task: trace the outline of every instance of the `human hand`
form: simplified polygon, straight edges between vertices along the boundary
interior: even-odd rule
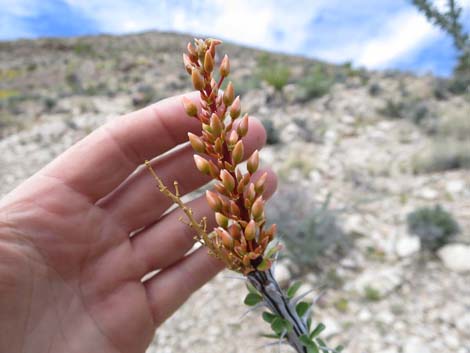
[[[62,352],[72,353],[107,352],[143,353],[150,343],[156,328],[166,319],[197,289],[222,269],[222,264],[201,248],[189,254],[194,241],[191,229],[177,220],[182,214],[179,209],[162,215],[171,205],[169,200],[155,188],[154,180],[145,168],[139,167],[145,159],[153,159],[187,140],[187,132],[200,133],[200,122],[187,117],[182,107],[181,97],[174,97],[114,120],[95,131],[30,178],[0,201],[0,352]],[[194,167],[192,147],[187,145],[152,161],[152,167],[169,187],[177,179],[182,194],[192,191],[209,181]],[[265,133],[260,123],[250,118],[249,134],[244,138],[246,157],[265,143]],[[196,217],[208,216],[208,226],[213,227],[215,222],[203,196],[190,202]],[[270,171],[267,186],[266,197],[274,192],[276,180]],[[162,270],[150,279],[142,281],[143,276],[155,270]],[[197,100],[198,95],[190,94],[191,99]]]

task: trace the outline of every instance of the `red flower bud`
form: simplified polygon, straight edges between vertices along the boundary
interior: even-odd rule
[[[230,107],[230,116],[234,119],[238,118],[240,116],[241,108],[240,100],[239,96],[237,96]]]
[[[226,230],[221,228],[217,228],[216,231],[222,242],[225,248],[230,249],[232,249],[234,245],[234,240],[231,236]]]
[[[216,212],[215,215],[216,223],[223,228],[227,228],[228,226],[229,219],[224,215],[222,213]]]
[[[237,164],[241,162],[243,159],[244,153],[244,149],[243,140],[242,142],[241,140],[237,142],[232,152],[232,162],[233,164]]]
[[[220,178],[224,186],[228,192],[232,192],[234,190],[235,186],[235,181],[231,174],[226,170],[224,168],[220,173]]]
[[[239,138],[237,132],[234,130],[233,129],[230,133],[229,138],[228,136],[227,142],[229,146],[229,147],[233,147],[238,141]]]
[[[212,130],[212,134],[215,136],[220,136],[221,133],[224,127],[218,115],[214,113],[213,113],[210,120],[210,126]]]
[[[201,172],[205,174],[209,174],[210,169],[209,164],[209,162],[205,159],[198,155],[194,155],[194,160],[196,164],[197,169]]]
[[[256,193],[261,194],[263,193],[265,189],[265,185],[267,178],[267,172],[264,172],[260,178],[255,182],[255,189]]]
[[[191,145],[196,152],[200,153],[204,153],[205,151],[205,145],[202,139],[198,136],[190,132],[188,134],[188,138],[190,142]]]
[[[214,63],[213,58],[210,52],[211,51],[206,51],[204,59],[204,68],[205,72],[209,73],[213,71]]]
[[[235,97],[234,94],[234,90],[232,82],[229,82],[229,83],[226,88],[223,95],[223,101],[226,107],[230,106],[233,102]]]
[[[190,99],[184,96],[183,95],[182,100],[183,106],[187,115],[191,117],[196,117],[198,112],[198,110],[196,104]]]
[[[264,214],[264,202],[261,196],[255,200],[255,201],[252,206],[251,211],[253,218],[257,221],[259,221],[263,218]]]
[[[229,75],[230,71],[230,64],[229,59],[227,55],[225,55],[220,65],[220,75],[223,77],[225,77]]]
[[[228,230],[232,237],[237,240],[240,239],[241,235],[241,233],[240,226],[236,223],[232,223],[234,224],[230,225]]]
[[[190,59],[187,54],[183,54],[183,61],[185,68],[189,75],[190,73],[191,75],[192,71],[193,65]]]
[[[215,164],[213,161],[209,161],[209,174],[210,174],[212,178],[216,179],[219,175],[219,169]]]
[[[235,202],[231,200],[230,203],[230,211],[231,215],[235,216],[236,217],[240,216],[240,210],[238,206]]]
[[[248,132],[249,120],[248,114],[245,114],[240,123],[237,129],[237,131],[240,137],[244,137],[247,133]]]
[[[192,82],[195,89],[200,91],[204,89],[204,79],[198,69],[194,68],[193,67],[191,77],[192,75]]]
[[[259,154],[258,150],[255,150],[251,156],[249,158],[247,162],[247,169],[250,173],[251,174],[255,173],[258,168],[259,164]]]
[[[244,236],[247,241],[254,240],[256,236],[256,223],[254,220],[250,220],[245,228],[244,232]]]
[[[221,210],[222,206],[222,203],[219,197],[216,193],[213,192],[208,190],[207,192],[206,190],[206,198],[208,203],[211,208],[212,209],[217,212]]]

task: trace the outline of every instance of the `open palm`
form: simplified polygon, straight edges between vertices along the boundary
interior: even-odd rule
[[[201,130],[198,122],[187,117],[182,108],[181,97],[174,97],[114,120],[100,128],[68,150],[0,201],[0,352],[24,353],[47,352],[109,352],[142,353],[150,343],[155,329],[179,307],[192,293],[222,269],[222,264],[200,249],[188,254],[193,244],[193,235],[190,228],[178,221],[180,210],[164,213],[171,206],[169,200],[155,189],[154,181],[147,171],[139,166],[146,159],[151,159],[155,170],[168,186],[177,179],[182,193],[188,193],[209,181],[195,169],[190,146],[186,145],[160,156],[187,139],[187,131],[195,133]],[[265,134],[261,125],[252,118],[248,135],[245,139],[246,155],[264,144]],[[197,217],[211,214],[204,198],[198,198],[190,202]],[[271,194],[275,187],[275,179],[271,173],[266,193]],[[142,277],[155,270],[161,271],[143,282]]]

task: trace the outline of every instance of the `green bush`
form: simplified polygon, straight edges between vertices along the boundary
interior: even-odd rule
[[[432,115],[428,105],[425,101],[423,101],[416,99],[409,99],[397,101],[391,99],[387,99],[384,108],[379,109],[379,113],[389,118],[396,119],[407,119],[418,125],[421,124],[428,118]]]
[[[369,86],[368,90],[369,94],[374,97],[380,95],[380,94],[382,91],[382,87],[377,83],[373,83]]]
[[[233,82],[234,88],[235,86],[236,95],[240,95],[242,97],[247,93],[254,90],[259,89],[261,86],[259,78],[255,76],[247,76],[235,79]],[[222,86],[222,89],[225,89],[229,81],[226,80]]]
[[[77,42],[73,47],[74,54],[81,55],[87,56],[88,55],[94,54],[94,50],[92,45],[88,43],[81,42]]]
[[[279,143],[280,142],[280,138],[279,133],[275,126],[274,125],[273,121],[268,119],[262,119],[261,122],[265,129],[267,138],[266,143],[269,145],[274,145]]]
[[[51,111],[57,104],[57,100],[55,98],[49,97],[45,97],[43,103],[44,103],[44,107],[47,111]]]
[[[470,141],[461,141],[453,139],[434,140],[428,149],[414,157],[413,164],[413,169],[415,173],[428,173],[444,171],[456,169],[470,169]]]
[[[446,244],[459,232],[459,228],[458,224],[451,214],[443,209],[439,204],[434,207],[422,207],[410,213],[407,217],[408,231],[420,238],[422,249],[433,251],[437,250],[441,247]]]
[[[286,254],[302,270],[315,270],[322,269],[328,264],[329,260],[336,260],[345,255],[351,244],[339,224],[337,218],[337,213],[329,208],[329,198],[320,205],[308,199],[308,194],[304,189],[291,185],[282,187],[267,211],[271,214],[267,217],[277,224],[279,234],[286,247]]]
[[[257,68],[257,75],[260,80],[264,81],[271,86],[277,91],[282,91],[283,87],[289,82],[290,74],[290,70],[288,66],[280,61],[275,59],[269,54],[265,53],[258,57]]]
[[[307,76],[299,81],[298,85],[299,87],[298,91],[296,95],[296,100],[300,102],[305,102],[317,98],[321,97],[329,92],[334,82],[334,77],[328,74],[326,70],[323,66],[319,65],[315,65]]]
[[[436,128],[436,133],[439,137],[443,138],[454,139],[462,141],[469,140],[470,138],[470,119],[468,115],[469,113],[463,109],[454,113],[453,113],[441,118],[438,122]]]
[[[379,113],[389,118],[399,119],[403,118],[404,103],[401,101],[397,101],[389,99],[387,99],[384,106],[380,110],[379,108]]]

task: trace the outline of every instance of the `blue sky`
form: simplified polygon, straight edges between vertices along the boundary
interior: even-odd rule
[[[0,40],[57,36],[71,36],[102,33],[121,34],[152,30],[174,31],[216,37],[247,45],[276,51],[303,55],[339,63],[351,61],[356,65],[374,69],[399,69],[422,73],[431,71],[439,75],[448,75],[454,66],[456,53],[448,36],[427,22],[423,16],[415,10],[408,0],[208,0],[193,1],[173,0],[137,0],[0,0]],[[467,31],[470,30],[470,0],[458,0],[464,8],[464,21]],[[442,6],[445,0],[435,0],[436,6]]]

